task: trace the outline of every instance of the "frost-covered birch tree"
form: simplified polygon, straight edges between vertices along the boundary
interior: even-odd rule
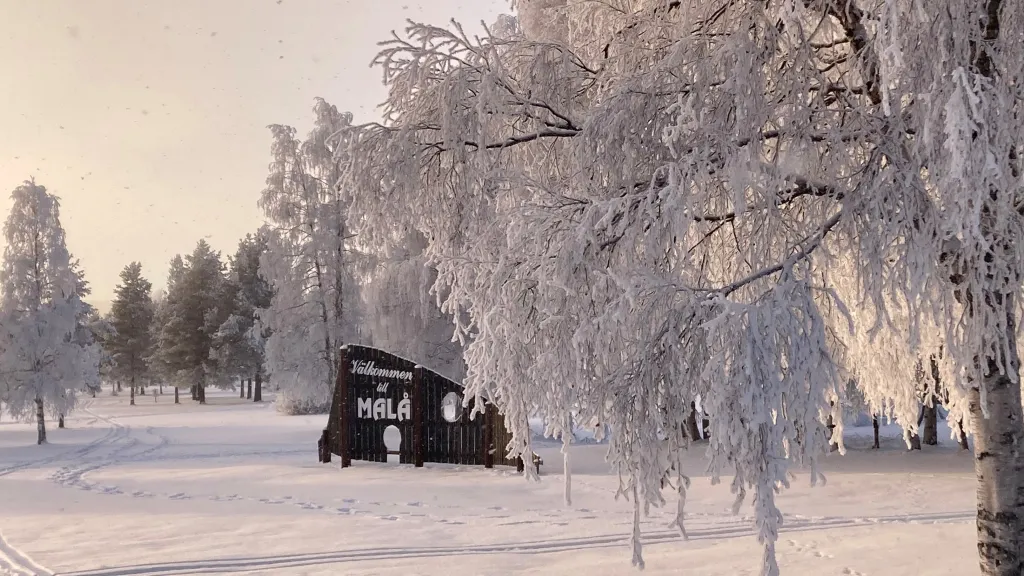
[[[527,417],[540,414],[557,435],[573,420],[611,428],[609,459],[621,475],[620,492],[642,507],[663,504],[662,485],[678,489],[680,530],[688,479],[677,454],[688,445],[682,429],[695,396],[713,417],[709,451],[713,483],[730,467],[738,507],[750,491],[758,537],[764,546],[763,575],[779,574],[774,549],[782,516],[774,500],[794,465],[808,465],[812,483],[820,478],[815,461],[829,446],[822,429],[830,416],[842,451],[841,398],[851,372],[874,408],[885,404],[905,426],[919,405],[913,378],[891,378],[892,365],[867,357],[888,341],[886,359],[906,350],[899,364],[912,366],[919,350],[944,349],[939,368],[954,416],[966,415],[977,446],[979,562],[984,575],[1021,574],[1024,543],[1018,331],[1022,219],[1020,156],[1024,7],[1004,0],[785,0],[762,2],[674,0],[519,0],[517,19],[505,18],[479,38],[454,25],[448,29],[414,23],[384,46],[377,60],[389,90],[383,121],[343,131],[341,189],[353,195],[350,215],[369,225],[360,231],[363,242],[403,226],[421,231],[438,274],[434,286],[466,347],[468,396],[482,393],[499,402],[513,428],[512,454],[530,451]],[[638,524],[634,532],[634,563],[642,565]]]
[[[33,181],[27,181],[12,192],[13,205],[4,226],[6,244],[0,276],[0,372],[7,410],[15,417],[25,417],[34,413],[37,424],[37,443],[46,443],[45,413],[48,406],[52,414],[66,415],[73,407],[77,392],[98,381],[98,349],[82,335],[85,315],[90,308],[80,299],[80,292],[87,287],[67,248],[65,235],[60,219],[60,206],[58,198]]]
[[[425,254],[426,242],[421,233],[410,231],[404,234],[395,234],[388,243],[359,246],[361,252],[367,257],[368,269],[361,274],[360,284],[363,309],[362,322],[366,340],[368,344],[416,361],[450,378],[461,380],[465,373],[462,357],[462,348],[457,341],[453,341],[454,327],[451,318],[441,310],[437,300],[431,293],[437,272],[428,262]],[[353,229],[358,233],[360,223],[353,223]]]
[[[339,113],[335,107],[318,98],[314,107],[314,126],[304,142],[297,139],[295,128],[277,125],[270,127],[273,136],[270,172],[259,202],[269,223],[266,252],[261,259],[260,274],[270,282],[274,295],[270,306],[260,313],[261,324],[271,334],[266,342],[267,370],[280,387],[278,407],[291,413],[324,411],[328,408],[338,366],[338,352],[342,343],[356,341],[359,291],[355,276],[357,257],[350,244],[351,233],[347,225],[347,204],[334,185],[339,177],[337,152],[330,137],[350,125],[351,116]]]

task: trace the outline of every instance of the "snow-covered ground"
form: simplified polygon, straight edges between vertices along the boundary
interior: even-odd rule
[[[50,445],[36,447],[32,425],[0,421],[0,574],[54,574],[84,576],[180,574],[295,574],[350,575],[470,574],[619,575],[633,573],[627,542],[632,520],[631,504],[613,498],[617,481],[603,462],[604,445],[584,445],[573,451],[573,506],[562,505],[561,458],[556,444],[541,445],[538,450],[546,462],[541,483],[528,483],[510,471],[428,464],[425,469],[358,462],[349,470],[317,463],[315,443],[327,417],[288,417],[277,414],[269,403],[257,405],[224,395],[211,395],[209,406],[198,406],[185,397],[175,406],[170,396],[142,398],[132,408],[126,394],[111,398],[106,391],[67,419],[68,429],[49,429]],[[943,446],[907,454],[896,438],[887,438],[882,451],[866,450],[865,430],[852,430],[850,453],[826,459],[827,485],[811,488],[802,474],[780,498],[786,516],[779,551],[784,576],[872,575],[877,576],[969,575],[978,573],[973,523],[974,487],[971,459],[943,435]],[[643,521],[647,574],[756,575],[760,554],[747,517],[731,515],[728,485],[709,486],[700,453],[695,451],[691,471],[694,481],[688,504],[688,542],[667,528],[672,510],[655,510]]]

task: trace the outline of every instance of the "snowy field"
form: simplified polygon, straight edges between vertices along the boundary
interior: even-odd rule
[[[448,575],[523,574],[603,576],[633,574],[627,543],[632,520],[631,504],[613,499],[616,481],[603,462],[605,446],[581,446],[573,452],[573,507],[563,506],[559,447],[549,444],[537,449],[546,462],[540,483],[527,483],[511,471],[427,464],[426,469],[356,462],[349,470],[317,463],[315,443],[327,417],[285,417],[270,406],[212,394],[208,406],[197,406],[184,395],[179,406],[169,396],[140,398],[136,407],[129,406],[127,393],[112,398],[106,391],[67,419],[68,429],[49,429],[50,445],[37,447],[33,426],[0,420],[0,574],[54,574],[81,576],[184,574]],[[827,486],[811,488],[802,474],[780,498],[786,517],[778,552],[784,576],[870,575],[875,576],[969,575],[978,573],[973,520],[974,484],[971,459],[943,435],[941,447],[906,454],[889,428],[882,452],[866,450],[867,440],[851,437],[851,451],[826,460]],[[728,485],[709,486],[699,451],[694,452],[687,542],[667,528],[672,510],[655,510],[643,522],[647,574],[756,575],[761,552],[750,527],[748,506],[732,517]],[[853,436],[871,434],[855,428]]]

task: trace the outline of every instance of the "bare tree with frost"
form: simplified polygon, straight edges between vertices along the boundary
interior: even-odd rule
[[[710,448],[712,482],[733,467],[737,508],[750,490],[759,540],[764,544],[763,575],[779,574],[774,550],[783,516],[774,501],[794,465],[809,466],[811,482],[821,479],[815,464],[829,444],[822,427],[831,415],[840,449],[842,392],[852,371],[872,408],[886,408],[907,426],[919,404],[912,379],[892,378],[892,364],[864,360],[884,342],[899,342],[889,353],[909,352],[897,365],[913,367],[919,349],[942,345],[939,369],[954,417],[965,414],[977,446],[979,560],[984,575],[1020,574],[1024,566],[1021,394],[1017,335],[1024,203],[1019,166],[1024,7],[1004,0],[785,0],[764,2],[633,0],[521,0],[518,21],[506,18],[481,38],[470,37],[457,25],[447,29],[416,23],[387,43],[377,60],[389,89],[384,122],[346,129],[341,189],[353,195],[352,213],[382,233],[397,226],[416,228],[428,241],[426,253],[439,272],[434,286],[466,347],[468,395],[484,394],[500,403],[513,429],[512,454],[529,453],[528,416],[542,415],[552,433],[565,435],[572,420],[611,428],[609,457],[621,476],[620,492],[642,507],[663,504],[662,485],[678,489],[680,530],[688,482],[678,454],[688,443],[682,428],[697,395],[712,417]],[[641,565],[638,521],[634,533],[634,564]]]
[[[67,248],[64,231],[60,221],[59,199],[33,181],[27,181],[12,192],[13,205],[4,227],[6,243],[0,275],[0,373],[7,409],[15,418],[34,414],[37,424],[37,443],[46,443],[45,411],[48,407],[52,414],[66,415],[73,407],[77,392],[98,381],[98,348],[86,340],[81,332],[83,319],[88,307],[80,298],[80,292],[86,285]]]
[[[314,105],[314,128],[303,142],[298,139],[294,128],[277,125],[270,127],[273,137],[270,173],[259,203],[270,225],[267,248],[261,259],[259,272],[270,284],[274,292],[270,307],[260,312],[260,322],[271,334],[265,344],[267,370],[281,388],[277,406],[288,412],[319,412],[327,409],[337,372],[340,345],[357,339],[357,306],[359,294],[354,265],[358,260],[350,244],[351,233],[347,225],[347,204],[334,185],[339,177],[336,142],[332,136],[350,126],[351,117],[319,98]]]
[[[412,231],[407,233],[397,233],[385,244],[359,245],[360,252],[365,255],[368,269],[361,274],[360,283],[363,310],[362,323],[367,343],[407,358],[412,358],[433,370],[460,381],[465,373],[462,357],[462,347],[453,340],[454,327],[451,318],[441,310],[436,298],[430,294],[437,272],[427,261],[425,254],[426,240],[420,232]],[[358,234],[359,222],[351,224]]]

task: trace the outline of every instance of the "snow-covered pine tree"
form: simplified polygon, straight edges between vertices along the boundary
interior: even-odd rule
[[[334,185],[339,177],[336,144],[330,137],[350,125],[351,117],[318,98],[314,107],[314,126],[305,141],[297,140],[294,128],[279,125],[271,126],[273,162],[259,204],[268,220],[267,249],[261,260],[260,272],[275,292],[270,306],[260,312],[261,326],[270,334],[266,341],[266,368],[279,387],[278,408],[289,413],[322,412],[328,408],[338,366],[338,352],[342,342],[355,342],[358,338],[358,307],[360,293],[356,279],[358,257],[350,242],[351,233],[347,225],[347,202]]]
[[[191,386],[196,400],[205,404],[205,388],[207,384],[216,382],[216,374],[213,362],[209,357],[214,334],[217,327],[211,320],[216,313],[218,305],[222,305],[224,290],[224,267],[218,252],[214,251],[204,240],[200,240],[192,253],[183,258],[177,256],[172,261],[168,279],[167,295],[161,310],[161,324],[157,342],[159,361],[174,383]]]
[[[109,311],[101,317],[97,312],[93,314],[88,324],[89,329],[99,349],[98,375],[101,383],[106,382],[113,384],[115,376],[115,364],[113,356],[110,352],[110,343],[115,334],[111,315]],[[101,391],[98,385],[96,392]],[[116,388],[111,390],[116,393]]]
[[[153,344],[150,354],[146,359],[151,372],[157,378],[164,383],[178,388],[178,382],[168,363],[166,362],[160,342],[160,336],[167,322],[170,311],[167,299],[168,292],[166,288],[157,290],[153,295],[154,315],[151,325],[151,337]],[[169,268],[167,278],[168,287],[181,276],[183,269],[183,263],[179,254],[172,259]]]
[[[106,350],[110,354],[115,365],[115,377],[125,380],[134,389],[141,384],[149,374],[148,358],[152,353],[153,342],[152,329],[154,309],[151,297],[152,284],[142,276],[142,265],[138,262],[133,262],[125,266],[120,275],[121,283],[115,287],[115,298],[111,305],[110,318],[114,331],[106,342]]]
[[[840,436],[842,396],[851,366],[842,366],[832,339],[848,340],[851,365],[885,338],[902,343],[880,357],[900,356],[896,365],[869,359],[855,377],[869,403],[886,403],[906,427],[919,405],[913,378],[894,378],[925,345],[942,345],[941,378],[950,385],[950,411],[968,416],[977,447],[979,564],[985,576],[1024,572],[1022,462],[1016,448],[1024,442],[1017,334],[1024,256],[1020,163],[1024,64],[1024,6],[1006,2],[921,2],[910,0],[817,0],[770,2],[519,0],[519,20],[505,19],[479,39],[455,29],[410,23],[406,38],[394,37],[378,58],[389,90],[383,123],[351,128],[341,155],[343,188],[356,196],[349,214],[364,223],[361,236],[405,226],[422,231],[439,274],[435,284],[466,343],[469,392],[499,399],[513,428],[513,453],[529,451],[528,416],[542,415],[556,431],[575,410],[579,421],[610,425],[610,458],[637,507],[662,504],[661,485],[674,485],[684,497],[687,481],[676,452],[687,444],[680,430],[697,395],[711,415],[711,479],[732,467],[737,503],[751,490],[765,576],[779,574],[775,550],[781,516],[774,499],[793,463],[807,464],[817,480],[816,459],[829,448],[823,424],[831,414]],[[642,565],[638,524],[634,534],[634,562]],[[854,289],[837,289],[848,278]]]
[[[0,276],[0,362],[7,410],[16,417],[24,417],[34,413],[37,424],[37,443],[46,443],[45,411],[48,406],[53,413],[66,415],[74,405],[77,392],[98,381],[98,349],[82,335],[83,323],[89,308],[81,299],[79,291],[87,287],[67,248],[64,230],[61,224],[58,198],[33,181],[27,181],[12,192],[13,205],[4,227],[6,244]]]

